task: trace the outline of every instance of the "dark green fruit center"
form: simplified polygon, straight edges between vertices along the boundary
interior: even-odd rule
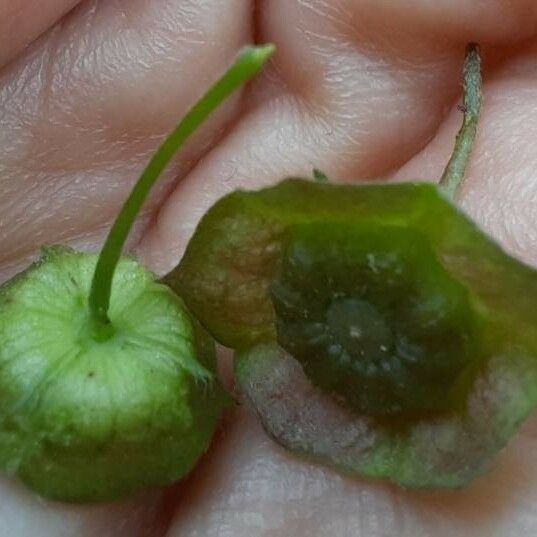
[[[460,391],[468,387],[468,370],[478,354],[475,316],[466,289],[447,273],[422,235],[406,228],[375,225],[365,226],[328,225],[311,223],[292,228],[281,265],[270,291],[275,312],[278,343],[299,361],[312,380],[361,412],[375,416],[412,415],[449,410]]]
[[[385,319],[373,305],[363,300],[352,298],[334,299],[327,312],[326,319],[327,328],[332,340],[329,350],[330,354],[338,356],[342,360],[346,360],[355,367],[367,369],[371,365],[377,364],[381,365],[387,362],[393,350],[394,339],[393,334]]]

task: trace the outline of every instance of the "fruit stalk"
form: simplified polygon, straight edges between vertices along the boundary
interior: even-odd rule
[[[439,184],[443,190],[451,199],[455,199],[465,176],[475,142],[482,101],[482,86],[481,59],[478,44],[468,44],[464,69],[464,95],[462,109],[464,116],[462,125],[456,138],[454,150],[450,159],[444,171]]]
[[[114,333],[108,315],[113,276],[128,234],[140,210],[150,191],[171,159],[189,137],[213,112],[218,106],[238,88],[258,73],[275,49],[272,44],[256,47],[248,47],[244,49],[230,69],[223,75],[193,107],[155,153],[125,203],[114,223],[107,238],[98,260],[93,278],[89,300],[92,328],[95,340],[102,341],[109,339]]]

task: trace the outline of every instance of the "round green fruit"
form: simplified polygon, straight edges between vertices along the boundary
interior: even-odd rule
[[[207,448],[227,398],[215,378],[214,342],[188,314],[180,299],[166,286],[158,282],[153,274],[131,259],[121,258],[114,277],[109,311],[110,333],[100,341],[95,336],[87,302],[97,257],[64,248],[47,249],[39,262],[4,286],[0,293],[0,465],[7,474],[15,475],[43,496],[64,501],[105,501],[136,493],[147,487],[170,484],[187,474]]]

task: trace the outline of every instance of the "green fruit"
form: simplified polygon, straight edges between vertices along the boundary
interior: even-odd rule
[[[275,384],[268,373],[260,380],[255,356],[261,344],[282,346],[302,367],[313,384],[337,400],[342,413],[349,411],[383,441],[373,442],[366,461],[346,458],[340,463],[329,449],[321,456],[344,468],[391,479],[409,486],[459,486],[477,474],[537,404],[537,321],[534,304],[537,300],[537,272],[510,257],[447,199],[436,185],[421,183],[361,186],[325,184],[293,179],[257,192],[235,192],[220,200],[202,219],[180,265],[165,278],[218,341],[239,350],[246,357],[238,379],[268,430],[284,446],[316,455],[316,442],[338,439],[305,439],[300,415],[281,421],[281,405],[259,404],[259,400],[286,399],[281,391],[267,392]],[[413,474],[420,462],[420,447],[427,437],[445,457],[432,458],[428,466]],[[480,415],[475,402],[486,396],[486,407]],[[269,358],[277,375],[278,360]],[[306,406],[311,387],[302,394]]]
[[[180,298],[135,261],[120,256],[130,230],[151,189],[174,154],[222,102],[259,71],[274,51],[273,45],[245,48],[233,64],[190,110],[155,153],[124,204],[98,257],[59,247],[47,249],[39,262],[0,289],[0,469],[10,475],[15,475],[40,494],[57,500],[85,502],[117,499],[154,486],[168,485],[188,473],[208,446],[220,414],[229,400],[216,380],[214,341],[187,312]]]
[[[93,340],[89,319],[87,299],[97,257],[56,247],[47,251],[39,263],[3,287],[0,297],[0,465],[6,473],[17,476],[43,496],[67,501],[93,501],[110,500],[135,493],[147,487],[169,484],[187,474],[207,448],[227,398],[215,378],[214,343],[192,319],[177,296],[135,261],[125,258],[120,261],[114,279],[109,314],[115,330],[113,336],[101,342]]]
[[[324,174],[315,173],[316,183],[294,178],[258,192],[234,192],[217,202],[202,219],[179,266],[164,280],[182,295],[187,305],[219,342],[237,349],[236,375],[240,388],[258,414],[267,432],[284,447],[350,473],[386,478],[408,487],[459,487],[483,471],[537,404],[537,272],[513,259],[455,207],[451,200],[464,175],[476,134],[481,101],[481,73],[478,47],[468,46],[464,74],[464,120],[452,156],[438,187],[431,184],[328,185]]]

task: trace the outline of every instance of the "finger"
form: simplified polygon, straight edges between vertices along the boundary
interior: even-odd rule
[[[308,535],[316,537],[365,537],[397,535],[403,537],[454,537],[470,535],[474,537],[514,537],[534,533],[537,522],[533,509],[537,476],[537,466],[532,455],[536,447],[536,420],[526,426],[526,432],[490,473],[463,491],[411,492],[382,483],[342,477],[330,470],[293,457],[274,445],[263,432],[255,418],[242,408],[229,418],[225,433],[204,466],[197,471],[195,480],[189,481],[188,502],[179,500],[174,520],[166,537],[218,537],[226,534],[234,537]]]
[[[0,67],[6,64],[27,47],[40,35],[49,28],[81,0],[0,0]]]
[[[469,2],[465,0],[438,0],[434,2],[427,0],[414,0],[410,2],[403,2],[399,0],[348,0],[345,4],[349,12],[355,18],[348,23],[366,19],[373,39],[392,40],[395,46],[398,30],[404,34],[415,34],[418,30],[421,36],[432,36],[439,42],[445,39],[458,41],[464,44],[470,40],[484,44],[510,44],[527,39],[537,32],[537,5],[531,0],[489,0],[485,2]],[[309,0],[312,6],[320,3],[315,0]]]
[[[0,74],[0,153],[0,208],[2,215],[0,242],[3,264],[18,267],[44,243],[72,243],[87,246],[99,241],[151,154],[174,123],[229,63],[243,43],[250,39],[250,3],[246,0],[232,0],[223,4],[215,0],[134,0],[130,2],[101,2],[94,0],[82,4],[57,27],[43,37],[27,54]],[[238,96],[219,111],[185,150],[168,173],[168,179],[186,172],[218,137],[222,129],[233,116]],[[167,189],[165,181],[153,200],[160,199]],[[150,204],[146,216],[152,214]]]
[[[45,501],[16,483],[1,477],[0,482],[0,535],[14,537],[94,537],[159,537],[162,533],[160,515],[161,493],[153,493],[140,498],[118,503],[88,506],[66,505]]]
[[[441,120],[446,106],[458,93],[463,46],[456,44],[438,45],[432,40],[423,40],[421,36],[405,37],[405,46],[397,50],[393,43],[369,43],[368,25],[348,27],[347,2],[289,2],[280,0],[263,4],[261,11],[261,40],[275,42],[279,49],[273,65],[253,91],[247,112],[215,149],[182,181],[163,207],[140,248],[140,254],[161,270],[166,270],[177,260],[201,215],[223,193],[240,186],[254,188],[291,175],[310,176],[314,167],[320,168],[333,177],[345,180],[379,176],[404,162],[433,135]]]
[[[272,70],[254,93],[249,111],[221,143],[179,186],[163,207],[139,250],[141,256],[153,262],[157,270],[166,271],[178,260],[199,218],[219,196],[239,186],[257,187],[291,175],[309,176],[313,167],[321,168],[334,178],[347,179],[371,178],[388,174],[402,164],[434,134],[446,110],[460,90],[459,84],[462,49],[468,41],[478,39],[494,44],[517,42],[537,30],[537,7],[530,1],[506,2],[502,0],[480,4],[464,2],[410,2],[358,0],[286,2],[282,0],[263,4],[260,14],[261,39],[275,42],[280,47]]]

